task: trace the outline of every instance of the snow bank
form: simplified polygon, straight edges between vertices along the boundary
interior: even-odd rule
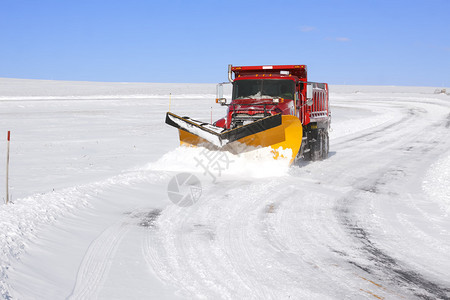
[[[450,212],[450,152],[434,163],[427,172],[425,178],[423,182],[423,188],[427,195],[433,200],[439,203],[442,208],[448,213]]]
[[[141,170],[134,170],[100,181],[46,193],[37,194],[26,198],[18,199],[13,203],[0,206],[0,296],[6,299],[10,299],[9,290],[7,282],[8,277],[7,272],[12,261],[19,260],[21,255],[26,249],[28,244],[38,237],[37,233],[45,226],[52,224],[57,220],[64,216],[83,208],[89,206],[91,201],[96,198],[98,193],[108,187],[118,185],[129,185],[133,183],[160,179],[159,175],[154,173],[150,174]]]
[[[58,217],[76,209],[86,205],[90,197],[86,192],[84,188],[72,188],[57,192],[40,194],[30,197],[19,199],[14,203],[2,206],[0,210],[0,241],[1,245],[0,260],[0,291],[2,296],[7,299],[9,298],[5,281],[8,277],[6,272],[12,260],[18,260],[29,242],[35,238],[35,233],[42,227],[55,221]]]

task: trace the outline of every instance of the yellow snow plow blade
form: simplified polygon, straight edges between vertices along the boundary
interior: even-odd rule
[[[167,113],[166,119],[166,123],[179,129],[180,144],[188,146],[202,146],[212,150],[224,150],[236,154],[247,152],[261,148],[270,147],[273,154],[273,159],[289,159],[292,164],[299,151],[301,145],[303,132],[300,120],[294,116],[290,115],[276,115],[267,117],[243,126],[228,130],[194,120],[187,117],[180,117],[171,113]]]
[[[220,150],[221,148],[217,146],[216,146],[204,139],[196,135],[182,129],[179,129],[179,131],[180,145],[185,146],[191,147],[202,146],[211,150]]]
[[[259,148],[270,147],[274,159],[282,158],[283,159],[289,159],[291,164],[292,164],[300,149],[303,134],[302,125],[299,119],[291,115],[282,115],[282,125],[251,135],[247,136],[236,141],[223,146],[223,149],[235,154],[250,151]]]

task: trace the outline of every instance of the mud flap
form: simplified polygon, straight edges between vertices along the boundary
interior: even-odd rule
[[[185,117],[181,117],[168,112],[166,116],[166,123],[179,129],[180,140],[180,144],[194,146],[202,146],[212,150],[224,150],[236,154],[247,152],[260,148],[267,147],[271,147],[274,159],[283,158],[289,159],[292,164],[300,148],[303,133],[301,121],[294,116],[277,114],[277,115],[267,117],[234,129],[226,130],[222,128]]]

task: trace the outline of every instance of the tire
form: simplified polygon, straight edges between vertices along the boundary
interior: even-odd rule
[[[313,161],[317,161],[322,159],[323,141],[322,131],[320,129],[317,134],[317,139],[311,145],[310,149],[311,160]]]
[[[318,147],[316,146],[317,144],[320,148],[320,144],[319,141],[317,141],[314,146],[314,150],[312,151],[311,152],[311,159],[312,161],[316,161],[320,160],[321,156],[320,149],[315,149]]]
[[[309,152],[304,152],[303,155],[303,159],[306,161],[311,161],[311,151],[307,151]]]
[[[327,131],[323,131],[322,134],[323,138],[322,139],[322,157],[320,158],[324,159],[328,158],[329,150],[329,136]]]
[[[324,130],[320,129],[312,133],[312,137],[316,137],[310,139],[308,145],[309,151],[303,153],[303,157],[305,161],[319,161],[327,158],[329,151],[329,143],[328,132]]]

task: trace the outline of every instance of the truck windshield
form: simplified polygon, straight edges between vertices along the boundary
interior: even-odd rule
[[[260,79],[256,80],[250,79],[252,80],[240,80],[234,81],[233,86],[233,95],[232,99],[254,99],[277,98],[294,99],[295,88],[295,84],[293,80],[275,79]]]

